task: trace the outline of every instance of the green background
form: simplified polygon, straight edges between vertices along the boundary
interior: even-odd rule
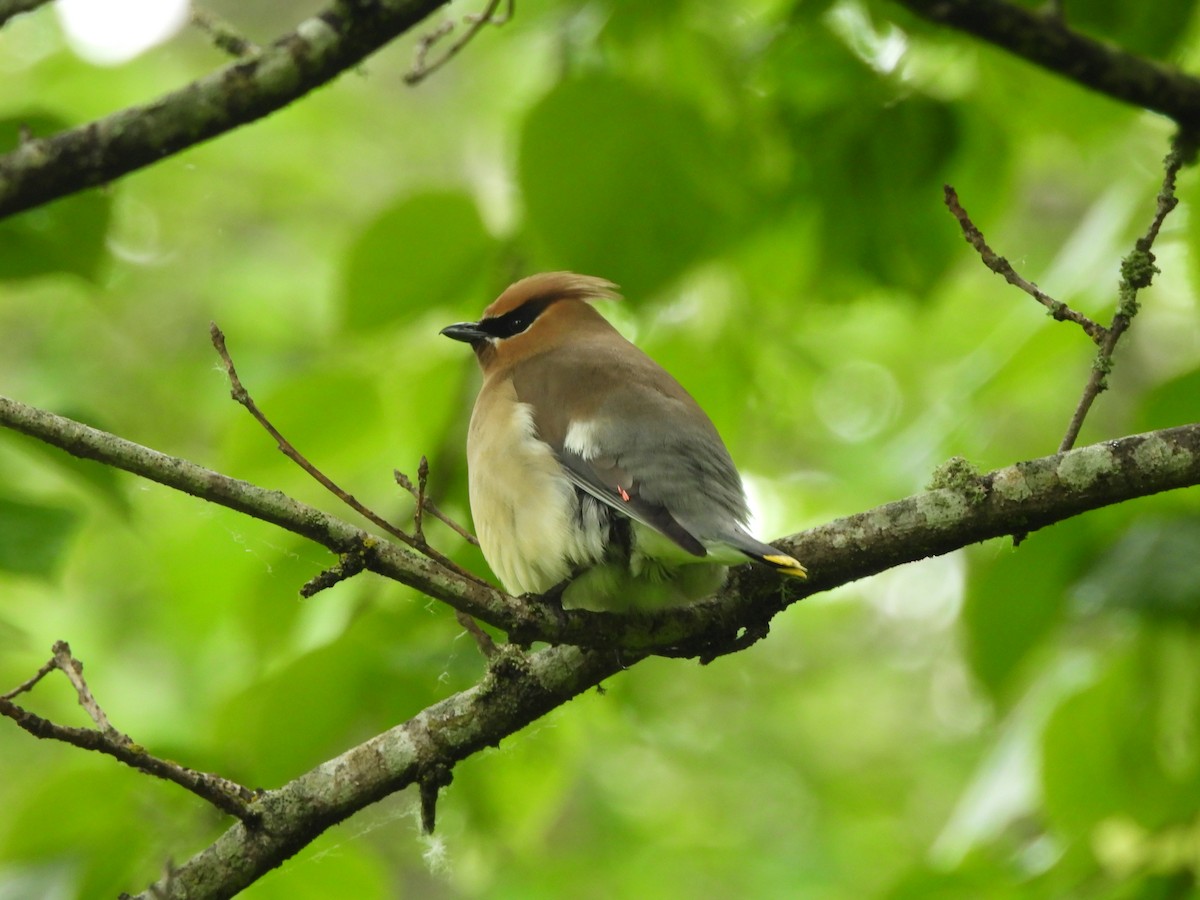
[[[719,426],[748,481],[764,539],[912,494],[953,454],[987,469],[1055,451],[1091,367],[1091,342],[982,267],[941,204],[947,181],[999,252],[1053,296],[1107,323],[1123,256],[1151,219],[1170,123],[1091,94],[963,36],[918,23],[893,3],[600,1],[521,3],[511,24],[486,30],[453,62],[414,89],[404,86],[415,34],[286,110],[119,181],[0,223],[0,392],[344,514],[233,402],[207,335],[210,319],[222,325],[246,386],[293,444],[364,502],[402,522],[412,507],[390,477],[429,456],[435,499],[467,521],[463,440],[477,375],[469,353],[436,331],[477,314],[511,279],[539,270],[573,269],[620,282],[627,299],[603,312],[691,389]],[[249,898],[381,897],[1178,897],[1192,894],[1200,853],[1200,509],[1195,489],[1102,510],[1033,535],[1018,549],[998,540],[811,598],[777,618],[768,641],[710,665],[651,659],[458,767],[440,805],[437,836],[420,837],[413,793],[395,795],[337,828],[246,892]],[[279,784],[480,678],[482,662],[446,607],[368,575],[302,601],[297,588],[332,560],[325,551],[264,524],[0,432],[0,691],[24,681],[67,638],[111,719],[152,752],[259,787]],[[35,739],[0,720],[0,898],[101,896],[138,889],[209,842],[230,823],[194,797],[95,755]],[[1200,420],[1196,177],[1190,170],[1156,249],[1161,269],[1080,443]],[[96,68],[74,57],[46,8],[0,30],[0,142],[10,148],[22,122],[41,135],[152,99],[224,63],[195,30],[118,67]],[[1071,23],[1140,52],[1200,71],[1200,23],[1191,3],[1068,2]],[[262,43],[290,28],[303,9],[216,7]],[[64,678],[49,678],[25,701],[57,722],[87,724]],[[440,526],[434,543],[480,573],[483,559]]]

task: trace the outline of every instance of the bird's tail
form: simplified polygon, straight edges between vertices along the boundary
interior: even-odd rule
[[[808,574],[804,565],[790,555],[770,545],[758,541],[741,532],[729,543],[743,554],[756,561],[775,569],[780,574],[806,580]]]
[[[777,551],[757,558],[762,562],[774,568],[781,574],[801,579],[806,579],[808,574],[805,566],[791,556]]]

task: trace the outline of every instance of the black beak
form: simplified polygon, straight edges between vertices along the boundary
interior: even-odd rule
[[[456,340],[468,343],[473,345],[489,338],[489,334],[479,328],[478,323],[464,322],[450,325],[440,330],[440,334]]]

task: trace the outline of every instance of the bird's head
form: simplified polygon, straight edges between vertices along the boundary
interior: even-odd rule
[[[601,299],[618,299],[617,286],[605,279],[566,272],[553,272],[534,275],[514,283],[486,308],[480,321],[453,324],[441,329],[441,334],[471,345],[485,373],[501,368],[507,368],[520,360],[559,346],[595,328],[611,329],[603,318],[590,307],[589,301]]]

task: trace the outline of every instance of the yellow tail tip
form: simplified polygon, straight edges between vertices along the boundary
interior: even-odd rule
[[[782,554],[768,555],[762,557],[764,561],[776,567],[779,573],[802,579],[806,579],[808,574],[806,568],[798,561],[792,557]]]

